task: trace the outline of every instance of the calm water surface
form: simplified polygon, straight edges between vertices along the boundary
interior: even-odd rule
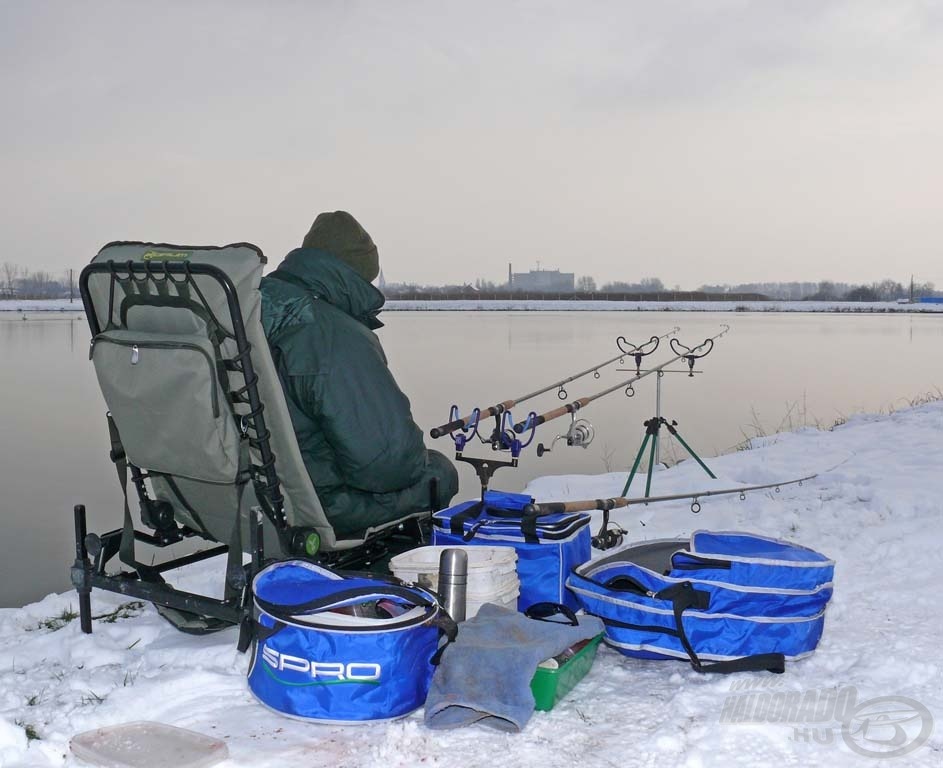
[[[663,415],[677,420],[680,434],[705,458],[732,450],[748,436],[806,423],[827,425],[856,412],[900,408],[910,399],[943,386],[943,316],[631,312],[387,312],[379,334],[399,383],[412,400],[414,417],[424,430],[447,420],[449,404],[457,403],[463,412],[519,396],[615,355],[614,338],[621,335],[636,343],[680,325],[679,339],[690,346],[716,333],[725,322],[732,330],[698,366],[701,375],[668,374],[662,381]],[[73,558],[71,507],[80,502],[88,506],[90,529],[101,531],[121,525],[121,499],[113,464],[109,461],[103,402],[87,355],[89,332],[79,312],[21,319],[18,313],[0,313],[0,517],[5,525],[0,542],[0,606],[18,605],[69,586],[68,568]],[[496,475],[495,487],[520,491],[530,478],[545,474],[586,473],[628,469],[645,432],[641,423],[655,412],[655,378],[640,381],[633,399],[616,392],[580,413],[596,425],[596,441],[587,449],[559,447],[539,460],[532,449],[524,453],[519,470],[504,469]],[[633,375],[612,365],[596,380],[591,375],[568,386],[571,398],[592,394]],[[520,406],[514,417],[523,420],[530,406],[541,412],[560,404],[553,392]],[[470,466],[460,465],[463,496],[477,494],[477,480]],[[564,418],[540,427],[537,439],[548,443],[568,422]],[[684,456],[683,448],[668,441],[662,456],[669,461]],[[448,440],[426,440],[429,445],[451,453]],[[647,359],[661,362],[671,356],[666,347]]]

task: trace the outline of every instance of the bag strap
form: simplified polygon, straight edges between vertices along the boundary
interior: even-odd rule
[[[334,607],[343,602],[352,601],[362,597],[371,597],[380,594],[386,596],[399,597],[422,607],[430,607],[436,604],[434,600],[427,599],[419,592],[406,587],[401,587],[383,583],[375,589],[367,587],[358,587],[341,589],[327,596],[296,604],[287,605],[274,603],[265,600],[255,595],[255,601],[259,608],[275,618],[288,619],[299,613],[314,613]]]
[[[478,501],[465,510],[452,516],[450,520],[450,533],[457,536],[462,535],[464,540],[469,540],[475,535],[472,531],[469,539],[465,539],[464,534],[464,522],[478,518],[484,510],[484,502]]]
[[[450,533],[455,536],[460,536],[464,542],[471,541],[486,521],[480,521],[474,525],[466,532],[464,526],[466,522],[479,518],[485,510],[489,510],[489,515],[496,518],[521,520],[521,530],[524,537],[525,543],[536,544],[540,542],[537,531],[538,517],[556,514],[551,512],[537,512],[530,514],[521,512],[502,510],[489,507],[485,501],[478,501],[465,510],[452,516],[449,523]]]
[[[444,609],[441,609],[436,617],[431,623],[439,629],[440,633],[440,639],[445,636],[445,641],[436,651],[430,659],[430,663],[434,666],[438,666],[441,660],[443,653],[450,644],[454,643],[458,635],[458,625]]]
[[[734,659],[706,664],[699,659],[685,632],[683,624],[683,613],[687,608],[708,609],[711,595],[705,591],[695,590],[690,582],[684,581],[666,588],[655,594],[656,599],[671,600],[679,640],[690,658],[692,666],[698,673],[713,673],[726,674],[749,671],[767,671],[778,674],[783,673],[785,668],[785,656],[780,653],[771,653],[757,654]]]

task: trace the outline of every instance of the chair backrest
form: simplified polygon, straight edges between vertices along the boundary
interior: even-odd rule
[[[244,243],[218,247],[196,247],[134,242],[117,242],[106,245],[83,272],[80,286],[93,336],[91,354],[105,399],[117,427],[129,463],[146,473],[153,498],[171,504],[176,520],[218,541],[228,541],[237,515],[259,503],[279,535],[283,551],[293,529],[315,530],[321,537],[321,548],[328,551],[356,546],[361,541],[338,541],[321,505],[301,457],[282,389],[262,327],[259,283],[265,258],[257,247]]]

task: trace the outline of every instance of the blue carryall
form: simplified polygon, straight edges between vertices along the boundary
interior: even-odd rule
[[[584,610],[603,619],[606,626],[606,642],[627,656],[649,659],[688,659],[698,672],[783,671],[785,660],[799,659],[812,653],[822,635],[826,606],[832,594],[834,562],[818,552],[787,542],[746,533],[697,531],[687,540],[658,540],[629,546],[575,570],[567,581]]]
[[[405,716],[423,705],[438,658],[441,631],[454,640],[455,624],[439,606],[435,597],[421,588],[370,577],[346,578],[307,561],[293,560],[272,564],[259,572],[252,584],[256,620],[254,630],[255,642],[248,678],[249,688],[263,705],[291,717],[318,722],[370,722]],[[364,606],[372,607],[373,618],[358,617]]]
[[[573,609],[578,608],[577,600],[566,587],[566,578],[572,569],[588,561],[591,555],[590,515],[586,514],[527,514],[524,509],[535,501],[527,495],[486,490],[481,501],[467,501],[433,514],[433,544],[442,546],[461,545],[512,546],[517,552],[517,568],[520,585],[518,610],[523,611],[538,602],[561,603]]]

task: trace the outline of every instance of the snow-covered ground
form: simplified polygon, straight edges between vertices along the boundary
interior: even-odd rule
[[[235,651],[235,630],[198,638],[177,633],[148,606],[127,606],[119,596],[93,592],[94,634],[84,637],[69,612],[77,606],[74,594],[51,595],[36,604],[0,611],[0,766],[74,765],[67,743],[73,734],[92,728],[138,720],[161,721],[226,739],[231,757],[224,766],[439,766],[503,768],[593,766],[858,766],[871,764],[937,766],[943,764],[943,668],[940,652],[940,587],[943,582],[943,403],[933,403],[883,416],[857,416],[832,431],[805,430],[754,440],[752,449],[712,459],[713,482],[691,461],[654,475],[653,494],[782,481],[819,471],[819,478],[773,491],[703,499],[701,514],[693,515],[685,502],[631,508],[615,514],[631,540],[683,536],[698,528],[753,531],[810,545],[837,560],[834,595],[820,647],[811,658],[787,666],[785,675],[701,676],[684,663],[631,660],[604,646],[586,679],[550,713],[536,713],[523,733],[508,736],[476,727],[450,732],[427,731],[419,713],[394,723],[354,727],[312,725],[283,718],[257,704],[244,682],[248,659]],[[530,491],[543,500],[605,497],[620,493],[625,473],[542,478],[531,483]],[[733,723],[751,710],[751,687],[821,705],[822,722],[800,707],[799,723]],[[882,763],[861,753],[880,749],[876,741],[897,738],[906,747],[924,724],[934,730],[906,757]],[[847,744],[827,707],[837,691],[853,697],[859,710]],[[898,729],[876,712],[883,697],[905,697],[882,702],[914,717]],[[193,588],[221,579],[222,562],[214,572],[194,571],[185,585]]]
[[[388,311],[470,311],[474,310],[509,311],[660,311],[757,312],[832,312],[855,313],[914,312],[943,312],[943,304],[899,304],[895,302],[788,301],[653,301],[643,302],[571,300],[454,300],[442,301],[393,299],[386,302],[384,309]],[[83,311],[81,302],[70,303],[68,299],[52,300],[7,300],[0,300],[0,311],[39,312]]]
[[[42,312],[71,312],[84,313],[83,306],[81,299],[77,299],[71,303],[68,299],[29,300],[25,299],[0,299],[0,312],[4,311],[25,313]]]

